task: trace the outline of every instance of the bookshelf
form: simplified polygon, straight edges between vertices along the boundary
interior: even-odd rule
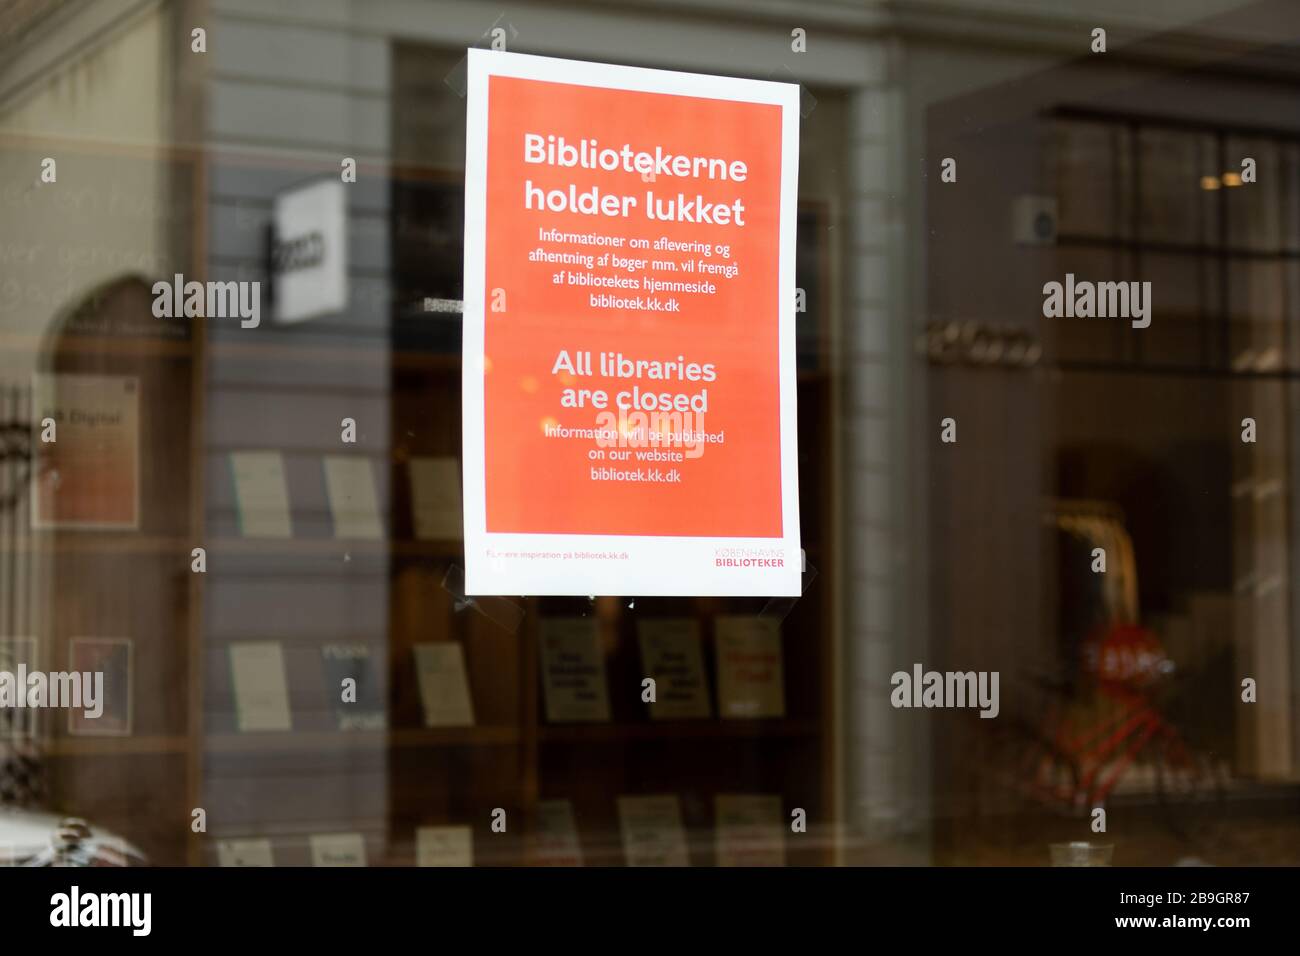
[[[419,827],[470,826],[476,864],[534,864],[540,805],[549,800],[570,800],[586,861],[622,863],[617,805],[619,795],[678,794],[696,865],[709,865],[715,794],[779,794],[783,815],[803,807],[814,831],[830,825],[835,816],[834,666],[830,625],[831,576],[824,575],[781,621],[786,717],[748,720],[718,718],[712,622],[719,614],[763,614],[767,601],[753,600],[505,597],[466,601],[456,585],[464,557],[459,540],[416,538],[410,462],[423,457],[460,458],[460,358],[456,316],[406,307],[429,296],[449,301],[459,298],[458,229],[418,221],[421,209],[458,222],[459,174],[401,165],[390,172],[393,267],[387,331],[348,326],[348,318],[242,335],[221,329],[207,344],[208,380],[260,410],[257,444],[231,436],[230,422],[214,421],[204,440],[209,569],[200,650],[204,698],[201,793],[212,825],[194,843],[201,862],[213,863],[218,840],[270,839],[278,863],[296,859],[305,833],[362,832],[370,865],[411,865]],[[685,616],[700,624],[711,719],[652,721],[639,697],[638,620]],[[613,713],[608,723],[572,724],[546,721],[538,646],[540,623],[553,616],[594,619]],[[826,453],[831,389],[824,355],[814,354],[799,371],[800,426],[810,451],[800,462],[805,497],[803,522],[808,560],[821,563],[829,548],[830,455]],[[293,522],[289,538],[243,538],[223,456],[249,446],[284,451]],[[283,647],[293,729],[240,733],[226,659],[230,646],[247,640],[273,640]],[[317,653],[322,645],[346,640],[365,647],[379,671],[388,724],[385,730],[342,731],[333,726]],[[319,458],[341,452],[363,454],[374,464],[384,535],[374,540],[336,539],[319,485]],[[424,727],[413,647],[426,642],[454,642],[461,646],[475,721],[472,727]],[[788,863],[830,862],[834,851],[823,839],[785,835]],[[364,410],[357,448],[339,447],[335,410],[355,400]],[[813,329],[824,327],[829,301],[825,263],[809,262],[822,271],[805,283],[814,290]],[[411,233],[435,239],[433,249],[402,242]],[[493,832],[491,813],[506,811],[506,832]],[[420,263],[455,263],[432,277]],[[320,400],[343,401],[322,411]]]
[[[825,679],[828,649],[815,622],[823,612],[824,593],[799,603],[783,627],[788,718],[651,720],[636,695],[640,676],[634,625],[643,616],[689,616],[707,626],[718,612],[760,612],[762,603],[675,599],[528,599],[512,601],[520,617],[514,631],[451,594],[442,581],[462,559],[459,541],[411,539],[408,497],[394,490],[409,481],[404,467],[411,453],[453,449],[400,446],[393,451],[389,477],[397,504],[383,540],[265,539],[180,533],[191,517],[171,496],[145,496],[141,532],[41,531],[17,542],[11,553],[55,560],[57,576],[87,595],[117,588],[136,596],[167,580],[172,618],[133,626],[136,655],[133,694],[161,701],[154,712],[143,706],[130,736],[102,738],[70,737],[57,732],[44,745],[57,793],[74,793],[77,811],[122,834],[141,832],[129,807],[143,798],[159,818],[142,843],[157,862],[213,862],[213,840],[258,837],[296,847],[301,826],[314,833],[365,831],[371,864],[411,862],[413,831],[421,825],[473,824],[478,862],[528,863],[530,833],[540,799],[572,799],[587,862],[619,862],[615,796],[652,789],[683,794],[693,862],[708,863],[709,805],[713,792],[779,792],[786,810],[802,806],[814,820],[832,813],[831,772],[824,764],[830,723]],[[388,585],[387,628],[363,639],[386,664],[390,728],[374,732],[332,729],[308,678],[288,677],[294,730],[260,733],[235,731],[226,688],[213,689],[213,675],[233,637],[213,632],[207,575],[190,573],[190,548],[203,544],[210,574],[267,574],[273,583],[299,576],[380,575]],[[614,712],[608,724],[549,724],[543,718],[536,644],[538,619],[548,613],[598,618]],[[477,721],[474,727],[422,728],[410,647],[419,640],[452,640],[462,644]],[[385,777],[388,803],[366,816],[326,809],[304,819],[284,812],[300,784],[327,789],[360,773]],[[177,395],[191,391],[192,355],[147,343],[135,351],[119,342],[109,353],[115,375],[129,369],[147,382],[162,374]],[[459,374],[435,361],[393,361],[407,390],[394,390],[394,402],[418,406],[424,392],[444,390]],[[247,814],[236,827],[223,826],[231,799],[214,780],[236,779],[278,806],[273,814]],[[159,403],[179,419],[170,424],[172,459],[202,449],[181,492],[195,495],[196,472],[212,450],[182,436],[192,412],[187,404]],[[265,632],[305,669],[322,640],[316,634],[273,630]],[[97,360],[77,343],[55,366],[69,373]],[[219,838],[192,832],[186,822],[191,809],[202,806]],[[512,836],[501,839],[488,828],[488,810],[506,808]],[[787,842],[789,862],[824,860],[829,848],[809,849]],[[107,767],[114,782],[101,790],[80,783],[88,772],[102,779]],[[158,444],[146,443],[141,460],[159,464]],[[165,520],[149,513],[162,501],[172,501]],[[708,662],[709,697],[716,700],[712,659]],[[98,807],[85,796],[98,792],[111,795]],[[408,411],[395,408],[393,422],[399,429]]]
[[[124,736],[70,736],[62,713],[40,729],[51,805],[131,839],[157,864],[213,865],[223,840],[267,839],[278,864],[307,864],[306,840],[312,834],[360,832],[370,865],[413,865],[418,827],[470,825],[476,865],[534,863],[542,801],[569,799],[586,863],[622,863],[617,797],[669,793],[679,796],[692,864],[710,866],[715,795],[761,793],[780,796],[787,863],[830,863],[835,849],[819,836],[836,820],[835,664],[831,628],[832,575],[822,574],[780,621],[786,717],[742,720],[718,717],[712,622],[721,614],[784,613],[759,600],[508,597],[465,601],[455,585],[464,554],[459,540],[417,538],[413,518],[409,462],[419,456],[460,457],[460,361],[457,317],[405,308],[423,297],[458,298],[459,251],[403,246],[392,271],[393,294],[382,324],[357,325],[353,313],[323,324],[241,330],[203,319],[153,320],[149,275],[125,275],[83,296],[50,334],[0,330],[0,347],[52,373],[138,376],[146,393],[140,428],[140,521],[137,530],[30,530],[5,542],[6,559],[40,568],[59,591],[39,636],[60,666],[71,636],[104,635],[133,640],[132,727]],[[258,257],[234,264],[208,252],[223,243],[218,182],[232,165],[267,193],[239,199],[251,220],[248,248],[268,215],[270,190],[319,172],[304,161],[268,169],[264,158],[176,150],[119,156],[121,163],[164,163],[186,207],[170,224],[177,272],[201,281],[263,266]],[[831,302],[827,249],[800,252],[812,301],[798,375],[805,546],[811,565],[829,565],[832,392],[825,354],[804,347],[823,338]],[[551,615],[595,619],[613,712],[605,724],[548,723],[544,715],[538,624]],[[700,625],[710,719],[651,720],[639,697],[638,621],[660,617],[690,618]],[[232,644],[275,641],[284,655],[291,728],[239,732],[228,657]],[[226,459],[240,449],[278,450],[285,454],[292,523],[290,538],[245,537]],[[340,641],[366,647],[378,671],[386,728],[338,730],[322,671],[320,648]],[[362,454],[373,464],[384,524],[381,539],[336,539],[319,470],[325,454]],[[412,646],[427,642],[457,642],[462,650],[476,723],[466,727],[425,727]],[[388,180],[393,196],[362,198],[382,215],[388,204],[457,217],[460,174],[401,167]],[[406,289],[403,278],[431,255],[448,266],[435,277],[458,287]],[[357,446],[340,447],[336,409],[362,407]],[[789,813],[807,810],[809,834],[789,834]],[[191,549],[205,548],[206,572],[191,571]],[[491,812],[506,810],[507,832],[492,831]],[[395,238],[420,224],[392,216]],[[191,826],[197,808],[205,811],[206,831]]]

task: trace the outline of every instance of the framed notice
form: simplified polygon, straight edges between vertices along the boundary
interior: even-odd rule
[[[387,727],[386,698],[379,667],[372,658],[369,646],[359,643],[332,643],[321,646],[326,698],[331,701],[337,727],[340,731],[369,731],[382,730]]]
[[[473,831],[468,825],[419,827],[416,832],[416,865],[420,867],[473,867]]]
[[[232,451],[230,458],[241,534],[246,537],[290,538],[293,534],[283,456],[279,451]]]
[[[595,621],[590,618],[545,618],[540,622],[541,666],[546,716],[551,723],[580,722],[609,722],[610,708],[604,666],[604,658]]]
[[[652,719],[706,718],[712,716],[705,676],[698,622],[693,619],[644,619],[637,621],[643,674],[656,681],[656,700],[647,706]]]
[[[96,703],[94,716],[88,715],[85,707],[70,707],[68,714],[68,733],[75,736],[130,736],[133,729],[133,701],[132,674],[133,642],[128,639],[116,639],[79,637],[71,640],[69,648],[69,666],[71,671],[83,675],[83,684],[88,679],[94,682],[98,694],[103,696]]]
[[[365,867],[367,863],[364,839],[361,833],[339,833],[335,834],[314,834],[309,836],[309,843],[313,867]]]
[[[720,715],[725,718],[771,718],[785,716],[785,705],[781,637],[778,623],[770,618],[735,615],[720,615],[715,620],[718,698]]]
[[[416,537],[423,540],[459,540],[462,536],[462,504],[459,461],[450,457],[412,457],[409,463],[411,487],[413,523]]]
[[[415,644],[413,651],[416,664],[418,684],[426,727],[459,727],[474,726],[475,720],[461,644],[454,641]]]
[[[269,839],[263,838],[244,839],[219,841],[217,845],[218,863],[220,867],[274,867],[274,857],[272,845]]]
[[[801,571],[797,481],[794,282],[799,89],[793,85],[469,50],[465,229],[463,435],[466,588],[470,594],[799,595]]]
[[[571,801],[566,799],[538,801],[536,812],[536,826],[533,862],[541,865],[556,866],[584,866],[583,855]]]
[[[346,456],[326,455],[322,460],[328,499],[334,525],[335,537],[342,539],[381,539],[383,535],[383,523],[370,459],[362,456]]]
[[[716,794],[715,799],[715,851],[717,866],[785,866],[784,832],[782,816],[782,803],[780,795],[748,794]]]
[[[33,476],[32,527],[39,529],[134,530],[139,527],[139,470],[140,464],[139,379],[131,377],[34,373],[33,378],[33,422],[36,465]]]
[[[232,644],[228,648],[238,730],[242,732],[271,731],[287,731],[291,729],[291,713],[281,645],[278,641],[245,641]]]
[[[623,848],[627,867],[663,866],[683,867],[690,865],[687,837],[682,821],[680,802],[675,794],[647,796],[619,796],[617,802]]]

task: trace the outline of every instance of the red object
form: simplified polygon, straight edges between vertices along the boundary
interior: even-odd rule
[[[1149,685],[1169,670],[1171,662],[1156,635],[1149,629],[1136,625],[1113,625],[1084,644],[1084,664],[1087,672],[1094,675],[1104,690],[1130,690]]]

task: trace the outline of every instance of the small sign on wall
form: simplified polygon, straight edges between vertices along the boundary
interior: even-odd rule
[[[294,323],[341,311],[347,306],[346,198],[342,181],[322,180],[281,193],[274,200],[274,234],[271,266],[274,279],[276,321],[283,323]]]

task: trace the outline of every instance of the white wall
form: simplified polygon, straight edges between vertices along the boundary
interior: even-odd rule
[[[165,47],[167,17],[158,5],[121,5],[123,18],[105,22],[86,16],[59,26],[61,37],[87,32],[86,45],[66,52],[61,45],[49,49],[50,58],[33,81],[20,74],[27,62],[12,56],[0,70],[0,261],[0,334],[17,334],[24,342],[41,337],[57,313],[100,283],[125,273],[166,274],[169,267],[168,235],[173,211],[168,198],[168,169],[158,149],[168,142],[170,52]],[[23,379],[34,358],[30,349],[0,349],[0,375]],[[47,156],[57,161],[57,183],[40,182],[41,160]]]

